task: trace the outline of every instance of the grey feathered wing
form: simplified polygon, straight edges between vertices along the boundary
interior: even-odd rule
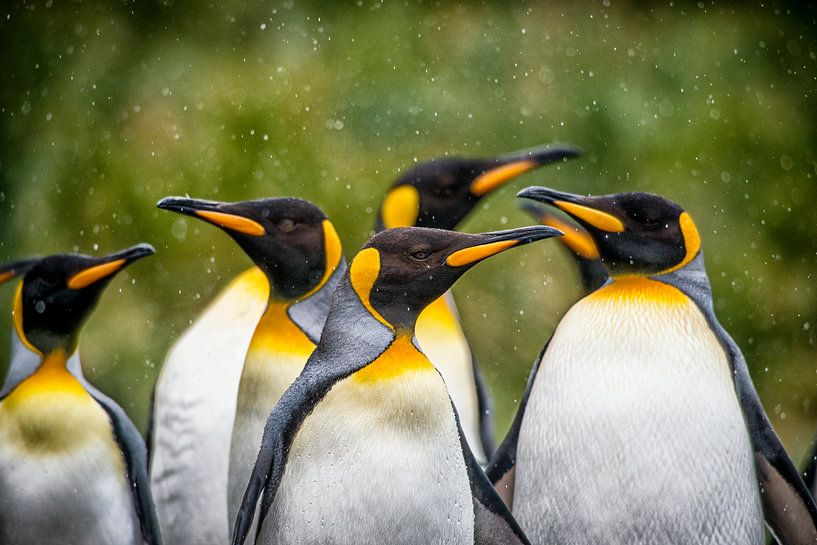
[[[79,378],[88,392],[100,405],[107,413],[111,421],[115,439],[123,455],[135,507],[140,523],[143,539],[147,545],[161,545],[162,541],[151,492],[147,466],[147,451],[145,443],[138,430],[122,408],[117,403],[94,387],[83,378]]]
[[[817,543],[817,508],[800,474],[792,462],[771,425],[752,382],[745,359],[738,346],[717,320],[712,303],[711,289],[704,269],[703,258],[700,253],[690,264],[678,271],[655,278],[677,288],[693,300],[704,315],[726,354],[732,370],[735,389],[747,426],[753,450],[765,521],[777,541],[783,545],[801,545]]]
[[[503,501],[498,494],[476,460],[467,443],[454,406],[452,402],[452,408],[456,418],[461,447],[471,489],[474,512],[474,545],[530,545],[529,541]]]
[[[515,467],[517,452],[517,443],[528,400],[541,362],[550,342],[548,341],[533,364],[523,396],[518,406],[516,414],[509,430],[485,470],[487,476],[508,508],[512,510],[514,490]]]

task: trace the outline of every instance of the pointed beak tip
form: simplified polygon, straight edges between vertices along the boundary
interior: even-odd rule
[[[564,198],[568,198],[569,194],[559,192],[546,187],[536,186],[532,186],[519,191],[516,196],[518,198],[523,198],[548,204],[553,204],[554,201]]]
[[[171,196],[169,197],[165,197],[158,201],[156,205],[160,209],[172,211],[183,212],[188,208],[187,199],[180,197]]]
[[[548,226],[533,226],[528,228],[528,233],[520,239],[521,242],[528,243],[549,238],[560,237],[564,235],[562,231],[556,228]]]
[[[558,144],[554,145],[549,145],[537,153],[535,151],[531,157],[540,164],[545,164],[558,162],[582,156],[584,152],[580,147],[568,144]]]
[[[535,200],[539,200],[535,198],[535,196],[537,187],[527,187],[517,192],[516,197],[519,198],[525,198]]]
[[[584,155],[584,150],[577,146],[567,145],[562,148],[564,154],[564,158],[573,158],[580,157]]]
[[[130,262],[155,254],[156,252],[155,248],[151,244],[145,243],[140,243],[124,251],[125,256],[124,256],[127,261]]]

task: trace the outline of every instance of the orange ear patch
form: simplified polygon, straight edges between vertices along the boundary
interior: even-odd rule
[[[370,294],[375,282],[378,277],[380,269],[380,255],[377,249],[371,247],[362,250],[357,254],[353,260],[349,270],[351,285],[362,303],[368,312],[380,322],[393,330],[393,326],[371,305],[370,298]]]
[[[413,186],[409,185],[401,185],[389,191],[384,200],[381,211],[381,216],[385,227],[389,229],[393,228],[414,226],[419,216],[419,212],[420,198],[418,190]]]
[[[701,246],[701,238],[696,226],[690,215],[686,212],[682,212],[679,218],[679,223],[681,231],[683,235],[685,247],[685,257],[680,263],[662,272],[661,274],[669,273],[679,269],[685,266],[693,260],[700,250]]]

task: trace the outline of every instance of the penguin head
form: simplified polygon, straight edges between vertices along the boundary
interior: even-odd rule
[[[593,238],[601,259],[611,276],[637,275],[650,276],[667,273],[680,269],[692,261],[701,249],[701,238],[693,220],[679,205],[661,196],[640,192],[623,193],[601,196],[581,196],[540,187],[530,187],[520,192],[517,196],[546,203],[560,209],[579,222]]]
[[[36,261],[25,274],[15,300],[14,322],[19,338],[30,347],[43,355],[60,348],[71,354],[76,346],[77,335],[106,286],[117,273],[136,260],[154,253],[153,247],[147,244],[140,244],[104,257],[94,257],[78,254],[56,254]]]
[[[23,275],[35,265],[40,259],[38,258],[29,258],[20,260],[2,265],[0,265],[0,284],[3,284]]]
[[[561,235],[561,231],[545,226],[532,226],[504,231],[476,234],[469,234],[453,231],[424,228],[399,228],[384,231],[373,236],[352,261],[348,272],[351,285],[363,304],[372,315],[393,330],[412,330],[419,314],[428,304],[445,293],[461,275],[482,260],[508,249],[538,240]]]
[[[286,300],[302,298],[318,289],[325,283],[342,260],[342,246],[333,225],[321,209],[309,202],[298,198],[273,198],[227,203],[168,196],[157,204],[159,208],[174,211],[204,220],[221,228],[233,238],[268,278],[272,287],[270,296]]]
[[[543,165],[578,156],[581,150],[570,146],[548,146],[519,152],[491,159],[438,158],[414,166],[395,182],[383,200],[376,226],[376,230],[413,226],[453,230],[468,214],[484,196],[524,173]]]

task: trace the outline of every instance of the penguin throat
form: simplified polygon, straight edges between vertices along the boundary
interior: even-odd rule
[[[434,371],[434,367],[425,355],[414,346],[410,332],[401,329],[397,334],[394,340],[383,353],[370,363],[358,371],[353,376],[359,382],[368,383],[397,378],[407,373],[415,372]]]
[[[264,260],[256,260],[256,264],[264,273],[270,286],[269,299],[271,303],[291,304],[304,299],[318,289],[323,270],[309,267],[306,271],[300,270],[291,270],[287,267],[282,267],[278,263],[272,264],[268,263]]]
[[[14,388],[7,399],[12,405],[30,398],[35,395],[60,393],[86,397],[87,393],[81,383],[67,369],[67,354],[61,347],[44,356],[34,373]]]
[[[664,305],[684,305],[688,303],[688,299],[680,290],[662,282],[645,277],[636,276],[617,277],[610,283],[587,296],[588,299],[597,300],[612,300],[621,303],[636,301],[642,301],[656,303]]]
[[[315,346],[306,334],[291,318],[288,312],[291,302],[280,302],[270,301],[256,328],[250,344],[249,351],[254,354],[283,353],[309,357]]]
[[[281,266],[278,262],[269,263],[264,259],[258,260],[255,264],[265,273],[270,285],[270,291],[269,298],[271,303],[286,303],[293,304],[306,299],[320,291],[328,282],[343,260],[341,240],[330,220],[326,219],[322,221],[323,239],[323,253],[321,266],[309,263],[305,267],[289,269]]]
[[[57,333],[46,329],[29,326],[25,323],[24,317],[22,295],[23,283],[21,282],[15,295],[12,315],[14,327],[18,337],[25,347],[42,358],[47,354],[61,350],[65,353],[71,354],[76,350],[78,337],[77,331],[69,333]]]

